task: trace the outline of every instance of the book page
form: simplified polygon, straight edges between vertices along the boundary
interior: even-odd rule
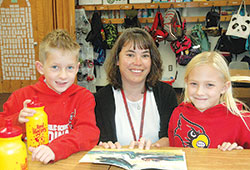
[[[166,169],[171,170],[187,170],[185,155],[185,153],[181,150],[144,150],[132,149],[134,150],[128,149],[114,149],[116,150],[108,149],[93,149],[83,156],[81,160],[79,162],[83,163],[84,162],[105,164],[117,166],[128,170],[132,169],[135,170],[139,170],[151,168],[162,170]]]

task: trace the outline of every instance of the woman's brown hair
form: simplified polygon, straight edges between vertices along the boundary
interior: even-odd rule
[[[105,67],[107,75],[107,79],[110,84],[115,88],[118,89],[122,88],[122,81],[120,72],[119,67],[117,63],[119,59],[119,54],[124,46],[130,43],[132,44],[135,50],[136,46],[137,48],[142,49],[149,49],[150,53],[151,61],[151,69],[149,73],[146,78],[146,88],[150,90],[156,83],[157,81],[161,79],[163,70],[162,67],[162,62],[160,54],[154,41],[150,34],[144,30],[140,28],[127,28],[119,37],[116,41],[105,63]]]

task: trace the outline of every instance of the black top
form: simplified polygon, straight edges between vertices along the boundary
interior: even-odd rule
[[[114,97],[112,89],[112,87],[110,84],[100,89],[95,95],[96,104],[95,111],[96,118],[97,124],[100,130],[100,137],[99,141],[105,142],[112,141],[113,143],[118,141],[117,140],[115,120],[115,104]],[[174,109],[177,105],[177,101],[176,94],[174,90],[169,84],[158,81],[153,89],[153,91],[156,103],[160,117],[160,125],[159,138],[166,137],[168,137],[168,126],[170,118],[171,115]]]

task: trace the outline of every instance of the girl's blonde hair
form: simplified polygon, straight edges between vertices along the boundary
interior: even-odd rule
[[[195,56],[188,64],[186,68],[185,76],[184,77],[185,83],[184,102],[191,102],[191,101],[187,93],[187,85],[186,80],[187,80],[190,73],[195,67],[202,65],[210,65],[212,66],[220,72],[225,83],[229,81],[230,82],[231,82],[230,75],[229,69],[227,64],[225,58],[218,53],[216,52],[204,52]],[[237,99],[233,98],[232,87],[231,83],[230,83],[229,87],[225,93],[220,96],[220,103],[225,105],[230,112],[235,115],[239,116],[243,119],[242,117],[244,115],[241,113],[245,113],[249,112],[249,108],[243,103]],[[237,103],[242,103],[245,109],[239,110],[237,106]],[[246,124],[244,120],[242,121]]]

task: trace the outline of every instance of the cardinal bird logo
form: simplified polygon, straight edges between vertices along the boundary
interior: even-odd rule
[[[205,131],[203,127],[191,121],[184,117],[182,113],[179,115],[179,119],[177,123],[177,126],[174,131],[174,137],[178,137],[182,143],[183,147],[202,148],[208,148],[210,143],[210,140]]]

